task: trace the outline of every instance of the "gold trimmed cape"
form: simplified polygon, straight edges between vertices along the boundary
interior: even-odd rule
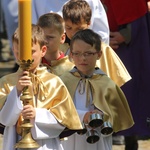
[[[108,45],[103,42],[101,42],[101,45],[102,55],[98,61],[97,59],[96,66],[98,67],[104,72],[120,87],[132,79],[124,64],[123,63],[114,50]],[[66,51],[67,51],[69,47],[68,44],[65,43],[61,45],[65,46],[63,48],[63,52],[66,53]]]
[[[59,76],[66,72],[66,71],[70,71],[74,66],[74,65],[75,64],[70,61],[68,56],[66,56],[58,60],[55,60],[51,61],[51,65],[50,66],[46,64],[43,63],[43,65],[47,66],[48,69],[50,69],[50,72],[58,76]]]
[[[82,129],[82,125],[81,124],[80,119],[74,105],[71,97],[66,87],[59,77],[48,72],[45,66],[37,69],[36,75],[31,75],[33,86],[34,95],[36,95],[38,100],[36,102],[33,98],[33,106],[37,108],[45,108],[51,112],[55,117],[58,121],[59,123],[63,125],[69,129],[74,130]],[[20,69],[15,73],[13,73],[5,76],[0,79],[0,109],[2,108],[7,98],[7,96],[16,84],[17,83],[17,79]]]
[[[101,45],[102,55],[98,61],[97,59],[96,65],[103,71],[120,87],[130,80],[131,80],[131,77],[126,68],[121,60],[112,48],[106,44],[102,42]]]
[[[120,88],[109,78],[105,75],[97,74],[95,75],[94,75],[90,78],[86,78],[85,81],[86,79],[88,83],[91,86],[93,94],[93,103],[95,107],[104,112],[104,121],[108,121],[112,124],[114,132],[116,132],[130,128],[134,123],[126,98],[124,95],[124,94]],[[67,87],[73,99],[79,81],[83,79],[80,76],[77,72],[73,73],[68,72],[61,76],[61,78]]]

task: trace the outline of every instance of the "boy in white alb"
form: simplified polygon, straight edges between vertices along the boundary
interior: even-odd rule
[[[120,88],[100,69],[95,66],[97,59],[101,58],[101,53],[100,49],[101,41],[99,35],[95,33],[89,29],[79,31],[72,37],[70,47],[71,53],[71,57],[75,63],[75,67],[69,72],[64,73],[61,78],[67,87],[71,95],[81,120],[85,125],[89,124],[89,115],[96,113],[103,115],[103,121],[111,123],[114,132],[119,132],[117,131],[125,130],[133,126],[134,123],[132,117],[126,98],[124,94]],[[86,134],[80,135],[76,133],[68,137],[68,140],[62,142],[64,149],[65,150],[112,150],[112,132],[106,135],[101,133],[102,132],[101,127],[92,128],[90,125],[87,125],[88,130],[94,129],[98,132],[100,139],[96,142],[92,144],[87,142],[86,139],[87,139]]]

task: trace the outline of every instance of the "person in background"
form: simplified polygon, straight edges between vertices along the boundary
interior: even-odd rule
[[[91,0],[87,0],[93,12],[92,18],[92,22],[94,22],[91,25],[92,30],[93,28],[98,32],[99,32],[102,37],[103,41],[107,43],[108,45],[109,41],[109,30],[107,18],[105,11],[102,4],[99,0],[95,0],[94,2]],[[45,0],[41,1],[37,0],[32,0],[32,23],[36,24],[38,20],[39,17],[44,14],[50,12],[55,12],[61,14],[61,10],[62,6],[69,0],[54,0],[56,1],[50,0]],[[11,46],[12,45],[11,38],[15,30],[18,26],[18,0],[2,0],[2,7],[4,11],[7,29],[8,36],[10,41]]]
[[[1,2],[2,6],[3,14],[4,12],[4,17],[6,28],[8,39],[10,43],[10,47],[12,48],[12,35],[13,35],[15,31],[18,26],[18,0],[2,0]]]
[[[70,40],[72,37],[77,31],[86,29],[90,27],[91,21],[92,11],[89,5],[86,1],[82,0],[71,0],[63,6],[63,11],[62,9],[63,16],[65,23],[65,28],[66,34]],[[111,47],[108,45],[102,42],[101,48],[102,52],[102,55],[100,59],[98,60],[97,61],[96,65],[104,71],[118,86],[121,86],[127,82],[131,79],[131,77],[126,69],[124,65],[120,59]],[[69,50],[68,48],[67,54],[69,54]]]
[[[117,131],[125,130],[133,126],[134,123],[132,117],[128,104],[123,92],[100,68],[96,67],[96,61],[100,58],[102,54],[100,49],[101,45],[101,40],[100,36],[96,33],[89,29],[79,31],[72,37],[70,45],[70,54],[73,60],[75,67],[71,71],[65,73],[60,77],[65,84],[69,91],[71,95],[75,105],[81,121],[86,125],[87,132],[91,130],[91,129],[96,130],[99,135],[99,140],[89,144],[86,140],[86,134],[80,135],[76,133],[68,137],[68,140],[62,142],[64,149],[65,150],[112,150],[112,133],[106,134],[104,135],[101,130],[103,125],[100,127],[94,127],[94,129],[90,126],[89,121],[90,115],[95,114],[99,114],[103,115],[103,121],[111,123],[114,132],[119,132]],[[92,133],[88,135],[91,135],[95,136]]]
[[[86,0],[89,4],[93,12],[92,19],[91,17],[92,22],[90,28],[96,30],[101,36],[103,41],[108,44],[109,42],[109,30],[107,18],[106,13],[103,7],[103,6],[99,0]],[[46,13],[53,12],[59,13],[61,16],[62,12],[62,9],[63,5],[69,0],[41,0],[43,1],[37,0],[32,0],[32,23],[35,24],[36,24],[40,16]],[[2,0],[2,7],[4,11],[5,20],[6,24],[6,29],[8,37],[10,44],[10,49],[12,49],[12,36],[18,26],[18,0]],[[14,72],[17,71],[17,70],[19,66],[16,63],[13,69]]]
[[[146,120],[150,113],[149,105],[150,105],[149,99],[146,97],[149,97],[150,86],[148,81],[150,72],[150,61],[149,57],[150,43],[150,24],[149,19],[150,21],[147,3],[150,3],[149,0],[136,0],[136,4],[134,0],[121,0],[123,1],[115,0],[101,0],[105,6],[109,24],[110,30],[110,45],[115,51],[125,65],[127,69],[132,77],[132,80],[126,84],[122,86],[122,90],[123,90],[127,98],[135,123],[135,125],[130,129],[124,132],[119,133],[118,135],[125,135],[125,150],[138,150],[138,137],[145,137],[150,136],[150,128],[147,127]]]
[[[10,59],[10,49],[8,45],[9,45],[7,39],[6,24],[5,26],[4,12],[2,8],[2,1],[0,1],[0,62],[8,62]]]
[[[50,72],[55,74],[59,76],[63,74],[65,72],[72,69],[74,65],[69,59],[69,57],[64,54],[62,50],[61,45],[65,42],[66,36],[64,32],[64,21],[62,17],[59,14],[55,13],[49,13],[42,15],[38,20],[37,24],[44,30],[44,32],[47,42],[47,51],[45,55],[42,59],[42,63],[46,65],[50,70]]]
[[[99,0],[86,0],[87,2],[90,6],[93,13],[91,19],[91,21],[90,28],[94,30],[102,37],[102,41],[108,44],[109,44],[109,30],[107,18],[105,10],[102,4]],[[61,15],[62,17],[62,9],[63,5],[69,1],[70,0],[41,0],[43,1],[36,0],[32,0],[32,21],[33,23],[37,23],[39,17],[44,14],[50,12],[55,12]]]
[[[30,67],[28,71],[21,68],[19,68],[17,72],[3,76],[0,80],[0,123],[5,125],[4,135],[3,140],[3,150],[15,150],[15,145],[18,141],[23,129],[21,131],[22,119],[29,119],[32,125],[31,132],[33,139],[39,144],[39,148],[34,148],[34,150],[63,150],[60,140],[59,136],[64,130],[66,128],[70,130],[74,130],[83,129],[78,115],[70,95],[66,87],[59,77],[48,72],[46,67],[40,66],[41,59],[45,54],[47,50],[44,33],[40,27],[36,25],[32,25],[32,52],[32,59],[34,60]],[[19,59],[19,51],[18,47],[19,41],[19,30],[17,29],[13,36],[13,51],[15,56],[18,61]],[[22,93],[27,86],[30,94],[32,101],[23,106],[21,99]]]

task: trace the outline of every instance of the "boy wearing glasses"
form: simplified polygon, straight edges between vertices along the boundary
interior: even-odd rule
[[[88,131],[92,129],[92,128],[89,124],[89,118],[91,114],[97,113],[103,115],[103,122],[109,122],[112,126],[114,132],[116,132],[130,128],[134,124],[130,110],[126,99],[123,92],[102,70],[95,66],[96,62],[100,58],[102,54],[100,48],[101,44],[101,40],[100,36],[96,33],[89,29],[85,29],[77,32],[71,39],[70,48],[70,55],[74,62],[75,66],[70,72],[67,72],[61,76],[61,78],[67,87],[71,95],[75,105],[81,121],[85,124]],[[80,135],[76,133],[68,138],[68,140],[62,142],[65,150],[69,149],[74,150],[92,150],[90,149],[97,150],[112,150],[112,133],[105,135],[101,133],[102,126],[94,128],[98,134],[100,138],[97,142],[94,142],[90,145],[86,140],[87,137],[84,135]]]
[[[89,28],[92,23],[91,16],[92,16],[92,12],[90,7],[88,3],[86,1],[82,0],[69,0],[63,7],[62,12],[65,23],[65,29],[67,37],[69,38],[67,42],[69,43],[69,41],[77,31],[82,30]],[[124,65],[120,59],[111,47],[103,43],[102,44],[101,46],[102,54],[100,59],[97,59],[96,65],[100,68],[119,86],[121,86],[127,82],[131,79],[131,77],[126,69]],[[67,54],[69,54],[69,50],[68,49]],[[89,36],[88,34],[87,37]]]

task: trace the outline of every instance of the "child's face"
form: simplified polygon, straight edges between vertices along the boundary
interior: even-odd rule
[[[83,30],[89,28],[90,24],[91,23],[86,23],[81,21],[81,23],[75,24],[70,21],[72,20],[69,20],[65,21],[65,29],[67,37],[70,39],[74,36],[74,34],[80,30]]]
[[[47,47],[45,46],[44,45],[41,49],[39,43],[33,43],[32,48],[32,59],[34,60],[30,69],[31,70],[35,70],[36,68],[37,67],[38,67],[41,61],[41,58],[44,57],[45,53],[46,55]],[[19,45],[15,42],[13,42],[13,49],[14,55],[17,61],[18,59],[19,61]]]
[[[81,40],[76,40],[75,42],[74,40],[73,46],[72,53],[71,51],[71,56],[73,60],[75,65],[80,72],[85,75],[91,75],[93,72],[95,68],[96,62],[96,60],[100,58],[101,54],[101,52],[97,52],[96,49],[89,44],[88,44]]]
[[[62,35],[53,27],[51,28],[43,28],[44,32],[45,35],[48,43],[47,46],[47,54],[52,53],[53,53],[59,50],[60,44],[64,43],[65,39],[65,34],[62,34]]]
[[[32,66],[30,70],[34,70],[39,66],[41,62],[41,58],[45,56],[47,49],[46,45],[45,47],[44,45],[41,49],[39,43],[35,43],[37,44],[33,43],[32,50],[32,59],[34,60],[32,64]]]

